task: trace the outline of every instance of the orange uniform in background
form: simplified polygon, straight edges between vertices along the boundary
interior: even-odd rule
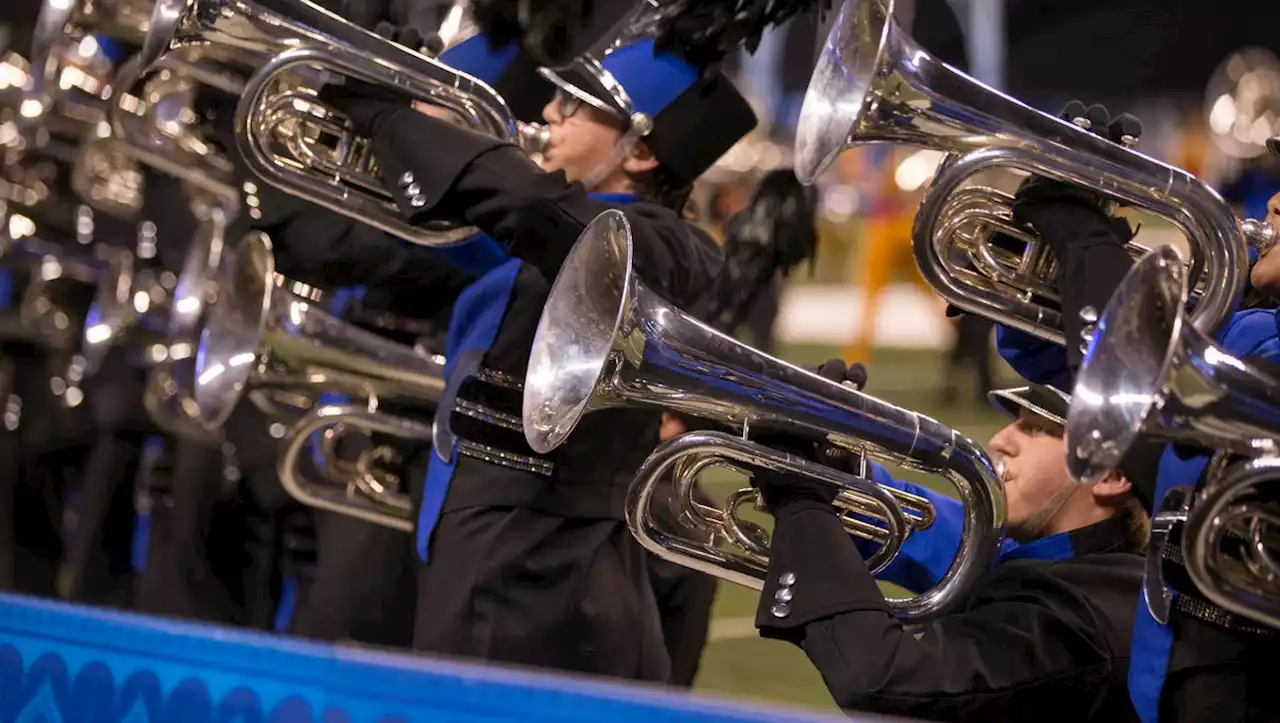
[[[875,325],[882,292],[892,281],[905,278],[931,295],[932,291],[920,275],[911,249],[911,233],[919,196],[919,192],[905,192],[896,187],[895,170],[899,160],[894,153],[875,172],[880,173],[881,181],[873,213],[867,218],[860,240],[860,249],[849,257],[857,264],[846,277],[859,286],[862,301],[859,326],[842,354],[846,361],[869,362],[876,329]]]

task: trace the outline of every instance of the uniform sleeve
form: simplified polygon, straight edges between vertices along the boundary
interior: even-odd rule
[[[1111,666],[1104,639],[1082,608],[1068,604],[1051,604],[1037,586],[999,591],[988,585],[968,610],[949,615],[923,629],[919,637],[892,617],[866,566],[853,546],[844,543],[844,529],[832,513],[807,507],[776,520],[769,574],[756,616],[763,637],[787,640],[801,647],[822,676],[836,703],[843,708],[888,714],[956,720],[1013,720],[1012,714],[1050,704],[1058,710],[1081,710],[1081,720],[1100,696]]]
[[[1023,332],[1000,325],[996,326],[996,341],[999,354],[1020,376],[1030,382],[1049,385],[1061,389],[1068,390],[1073,387],[1072,377],[1068,369],[1066,352],[1065,348],[1049,342],[1038,339]]]
[[[471,278],[438,259],[428,249],[409,246],[379,230],[275,190],[265,188],[260,190],[266,215],[254,226],[270,235],[276,254],[280,273],[289,278],[323,286],[384,286],[417,287],[427,289],[460,288]]]
[[[681,220],[674,212],[644,203],[621,207],[592,199],[580,184],[566,182],[563,172],[545,173],[517,147],[411,110],[399,110],[382,125],[372,143],[383,180],[412,224],[418,225],[429,219],[446,220],[473,225],[508,246],[511,255],[537,267],[546,279],[554,279],[567,255],[588,223],[605,210],[618,209],[626,213],[634,235],[634,261],[638,274],[678,305],[691,304],[710,287],[721,260],[719,248],[707,233]]]
[[[1082,334],[1087,325],[1080,313],[1090,307],[1095,316],[1100,316],[1114,292],[1133,264],[1133,260],[1115,235],[1116,227],[1110,225],[1076,234],[1073,226],[1056,229],[1067,236],[1054,246],[1060,250],[1056,284],[1061,296],[1061,311],[1065,348],[1035,338],[1022,332],[997,326],[997,346],[1002,357],[1022,376],[1029,381],[1067,390],[1074,388],[1074,375],[1083,361]]]
[[[933,587],[945,574],[954,559],[963,532],[964,520],[963,505],[956,499],[921,486],[894,479],[884,467],[874,463],[869,463],[872,479],[879,484],[924,497],[932,503],[935,513],[934,522],[928,529],[912,534],[901,547],[899,553],[889,565],[875,575],[878,580],[892,583],[917,593]],[[861,557],[868,558],[879,549],[879,544],[859,537],[852,537]]]

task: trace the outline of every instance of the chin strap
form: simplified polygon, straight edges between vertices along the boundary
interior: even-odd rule
[[[1040,538],[1047,525],[1057,514],[1080,485],[1068,481],[1054,497],[1038,510],[1026,521],[1015,528],[1011,526],[1010,531],[1010,537],[1024,542]]]
[[[641,136],[632,125],[617,141],[609,158],[588,172],[580,181],[588,192],[592,191],[622,165],[624,161],[634,148]]]

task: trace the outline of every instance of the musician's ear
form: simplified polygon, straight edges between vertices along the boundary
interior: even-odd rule
[[[626,173],[631,175],[642,174],[657,169],[659,162],[649,148],[643,141],[637,141],[622,162],[622,168]]]
[[[1111,473],[1093,485],[1092,493],[1095,500],[1099,505],[1110,507],[1117,507],[1127,502],[1133,490],[1132,483],[1121,473],[1117,471]]]

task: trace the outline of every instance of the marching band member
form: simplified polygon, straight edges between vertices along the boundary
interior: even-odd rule
[[[543,112],[552,134],[540,170],[516,147],[410,110],[403,102],[371,88],[327,88],[323,93],[369,137],[383,180],[410,221],[450,219],[479,227],[489,237],[440,253],[444,259],[481,275],[457,300],[447,345],[448,390],[519,418],[519,387],[543,302],[565,256],[587,224],[606,208],[623,209],[635,235],[637,272],[660,293],[688,306],[710,287],[720,261],[714,240],[678,215],[693,181],[756,123],[751,108],[723,75],[656,52],[650,40],[620,48],[599,62],[587,60],[547,74],[559,91]],[[415,647],[424,650],[624,677],[665,680],[669,670],[641,548],[631,539],[622,520],[626,483],[657,437],[658,415],[629,410],[604,413],[549,457],[534,455],[518,432],[460,415],[435,420],[455,436],[452,448],[437,448],[430,461],[417,532],[422,567]]]
[[[1144,601],[1138,601],[1129,684],[1132,699],[1143,723],[1204,720],[1237,721],[1275,720],[1280,713],[1276,700],[1259,674],[1259,660],[1270,658],[1276,632],[1224,611],[1201,597],[1166,549],[1162,562],[1168,580],[1181,581],[1168,625],[1157,622]],[[1099,313],[1133,262],[1122,246],[1130,235],[1126,227],[1102,214],[1087,192],[1043,181],[1036,193],[1021,193],[1022,215],[1053,248],[1062,269],[1057,283],[1063,291],[1063,319],[1078,332]],[[1144,468],[1154,473],[1135,475],[1135,491],[1148,510],[1158,507],[1168,491],[1177,486],[1198,484],[1209,458],[1181,448],[1149,442],[1132,450],[1125,461],[1127,468]],[[997,329],[1001,353],[1024,378],[1070,387],[1086,346],[1070,344],[1065,351],[1005,329]],[[1219,333],[1216,341],[1229,351],[1264,366],[1280,362],[1277,316],[1274,307],[1238,310]],[[1251,249],[1251,257],[1258,258],[1249,275],[1253,286],[1265,292],[1280,290],[1280,261],[1266,249]],[[1280,197],[1268,203],[1268,222],[1280,222]],[[1068,325],[1068,339],[1081,339]]]
[[[317,562],[311,583],[290,629],[295,634],[324,639],[355,639],[364,642],[410,647],[413,634],[413,612],[417,594],[416,571],[412,565],[412,549],[402,532],[335,513],[316,510]],[[530,57],[513,45],[494,49],[485,37],[476,35],[450,48],[438,57],[441,62],[490,84],[505,98],[517,120],[535,121],[552,93],[552,86],[538,75]],[[350,291],[361,298],[360,311],[366,311],[373,305],[398,309],[417,318],[431,317],[431,326],[446,331],[455,298],[477,277],[432,258],[420,258],[415,262],[440,273],[440,281],[405,280],[356,287]],[[423,40],[413,28],[393,28],[383,23],[377,31],[409,47],[417,47]],[[443,354],[443,342],[426,341],[428,350]],[[367,584],[351,586],[352,576],[365,576]],[[426,257],[422,249],[409,251]],[[390,606],[401,612],[388,615]]]
[[[1088,487],[1075,484],[1066,472],[1063,433],[1069,398],[1053,388],[1032,385],[990,393],[993,406],[1014,420],[991,439],[990,447],[1002,463],[1008,500],[1007,523],[1013,541],[1003,549],[998,565],[964,608],[923,626],[918,637],[890,616],[877,586],[832,505],[835,488],[784,474],[759,472],[753,479],[775,519],[768,576],[755,619],[763,637],[790,641],[806,651],[841,708],[944,720],[1016,720],[1021,719],[1123,721],[1136,719],[1125,689],[1135,599],[1139,592],[1143,563],[1139,553],[1146,541],[1145,515],[1132,500],[1132,483],[1120,473]],[[939,508],[940,535],[960,537],[945,521],[956,519],[944,502]],[[824,364],[823,375],[840,382],[846,375],[843,363]],[[934,583],[900,571],[896,578],[919,590]],[[914,556],[909,544],[935,535],[933,528],[909,538],[900,555]],[[872,476],[892,484],[881,468]]]

